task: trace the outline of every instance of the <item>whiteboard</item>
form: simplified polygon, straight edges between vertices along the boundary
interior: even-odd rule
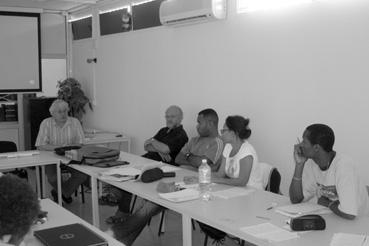
[[[0,12],[0,92],[32,92],[41,91],[42,87],[41,76],[40,45],[40,14],[34,13],[22,13]]]

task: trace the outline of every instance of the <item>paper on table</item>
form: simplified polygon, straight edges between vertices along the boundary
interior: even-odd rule
[[[245,196],[250,194],[254,192],[256,190],[253,190],[255,189],[234,187],[229,189],[213,192],[212,191],[212,195],[220,198],[227,199],[228,199],[240,196]]]
[[[270,223],[263,223],[253,226],[252,226],[240,228],[240,230],[253,236],[271,241],[278,242],[292,239],[297,238],[299,237],[297,233],[295,232],[290,232],[283,229]]]
[[[312,214],[310,213],[319,214],[326,214],[331,213],[331,210],[326,207],[322,206],[318,204],[308,202],[304,202],[302,203],[289,205],[285,206],[277,207],[275,211],[283,215],[294,218],[297,217],[307,214]]]
[[[161,198],[168,200],[172,202],[181,202],[198,199],[199,197],[199,191],[194,189],[185,189],[179,191],[167,193],[158,193]]]
[[[369,238],[365,235],[352,234],[344,233],[335,233],[332,238],[330,244],[330,246],[345,246],[349,245],[352,246],[365,246],[369,245],[368,242]]]
[[[134,179],[139,175],[141,174],[141,171],[138,169],[131,167],[117,167],[119,168],[114,168],[100,173],[100,178],[105,180],[120,181],[124,181]]]
[[[164,165],[159,168],[162,169],[163,172],[171,172],[179,170],[181,168],[171,165]]]

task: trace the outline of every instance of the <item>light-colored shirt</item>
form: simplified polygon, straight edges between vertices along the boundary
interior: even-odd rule
[[[339,200],[339,210],[345,213],[357,216],[364,215],[369,215],[369,200],[367,191],[365,186],[357,173],[354,161],[349,157],[344,155],[336,154],[336,155],[327,171],[322,171],[316,163],[309,159],[304,168],[302,180],[303,188],[304,201],[307,201],[313,198],[317,198],[324,196],[332,200]]]
[[[234,156],[230,157],[230,154],[232,150],[232,145],[228,143],[224,146],[223,155],[226,161],[225,164],[225,173],[228,177],[233,178],[238,178],[240,170],[240,160],[250,155],[253,159],[252,167],[251,171],[247,185],[258,189],[262,189],[262,177],[261,170],[259,166],[258,159],[256,152],[253,146],[246,140],[241,146],[238,152]]]
[[[53,145],[64,146],[76,144],[84,144],[84,135],[82,127],[78,119],[72,117],[68,117],[66,123],[62,127],[58,126],[54,118],[50,117],[42,121],[35,145],[36,147],[50,144]]]

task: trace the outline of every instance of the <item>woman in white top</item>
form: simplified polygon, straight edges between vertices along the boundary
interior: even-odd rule
[[[229,116],[226,120],[223,128],[221,131],[222,135],[222,139],[225,145],[223,152],[222,161],[220,168],[212,177],[212,182],[238,186],[245,186],[247,185],[258,189],[262,189],[262,180],[256,152],[252,145],[246,140],[251,136],[251,131],[248,126],[250,121],[241,116]]]

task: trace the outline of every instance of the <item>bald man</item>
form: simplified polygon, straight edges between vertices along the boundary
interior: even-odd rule
[[[173,105],[167,109],[165,113],[166,127],[161,128],[156,134],[155,136],[145,141],[144,148],[147,152],[143,157],[154,160],[176,165],[174,161],[175,161],[177,155],[188,140],[188,137],[181,124],[183,117],[183,113],[180,107]],[[130,206],[132,194],[123,190],[111,188],[111,192],[118,199],[118,209],[114,215],[107,218],[106,221],[109,224],[116,224],[124,221],[130,213]],[[101,201],[100,204],[104,204]]]
[[[144,149],[148,152],[142,156],[144,157],[155,160],[164,162],[175,165],[174,161],[177,155],[188,140],[187,135],[181,124],[183,117],[183,113],[180,107],[176,106],[171,106],[165,111],[166,126],[160,129],[155,136],[145,141],[144,145]]]

